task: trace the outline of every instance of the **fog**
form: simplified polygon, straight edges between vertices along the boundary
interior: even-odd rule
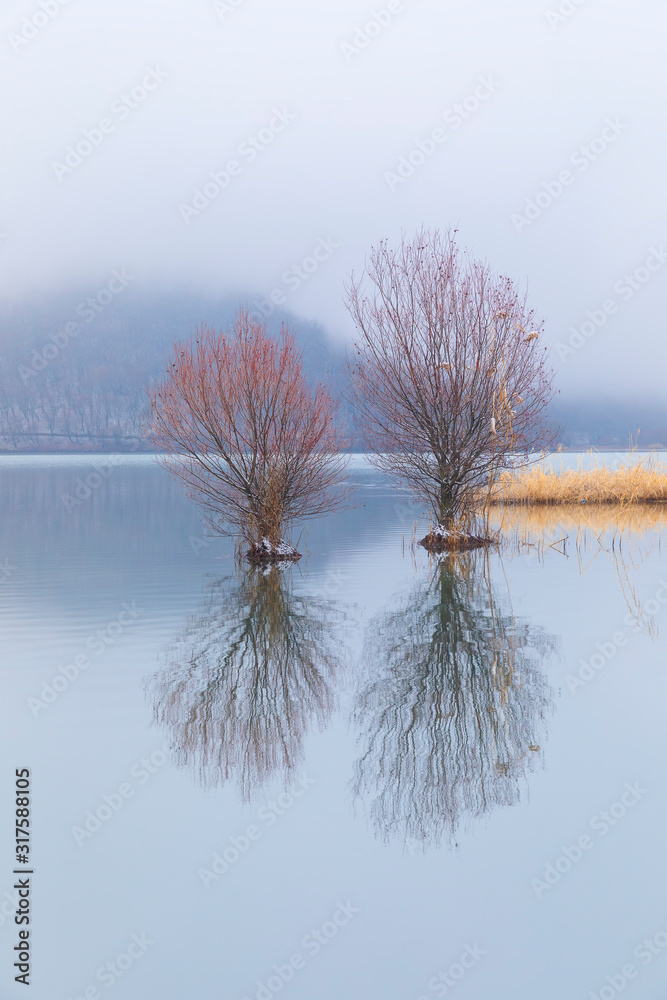
[[[2,16],[2,204],[0,210],[0,294],[5,318],[26,298],[72,289],[74,307],[84,286],[93,294],[108,284],[114,269],[130,272],[135,289],[237,296],[240,302],[280,301],[281,308],[318,322],[343,341],[353,330],[341,300],[345,278],[380,238],[396,239],[420,226],[456,227],[461,243],[528,288],[532,304],[545,319],[563,395],[582,398],[662,396],[667,210],[664,194],[667,9],[663,0],[390,0],[340,0],[325,6],[299,0],[94,0],[22,0],[4,4]]]

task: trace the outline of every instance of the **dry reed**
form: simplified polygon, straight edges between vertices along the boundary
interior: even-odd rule
[[[625,464],[612,468],[603,465],[597,457],[593,465],[587,468],[553,470],[540,466],[501,475],[490,501],[493,504],[553,505],[590,503],[599,504],[667,503],[667,463],[651,452],[640,459],[635,455]]]

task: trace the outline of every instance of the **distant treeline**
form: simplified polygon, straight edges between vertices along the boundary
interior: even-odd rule
[[[222,329],[230,325],[240,301],[182,294],[150,295],[134,291],[132,276],[116,270],[96,293],[70,294],[0,306],[0,450],[5,452],[104,451],[151,451],[146,431],[148,412],[146,389],[162,372],[174,342],[189,337],[201,322]],[[667,444],[667,413],[646,403],[622,404],[613,399],[580,403],[564,402],[561,396],[552,408],[553,423],[558,427],[558,440],[566,447],[627,447],[630,436],[641,448]],[[269,331],[277,334],[284,318],[304,350],[304,367],[311,381],[327,380],[334,394],[343,394],[344,349],[328,339],[324,327],[276,311],[267,322]],[[355,447],[352,413],[343,399],[340,412]]]
[[[147,297],[137,295],[119,270],[97,294],[53,298],[4,308],[0,337],[0,449],[4,451],[148,451],[151,447],[146,431],[149,410],[146,389],[163,371],[174,342],[189,337],[200,323],[224,329],[231,323],[238,303],[180,295]],[[335,387],[340,378],[344,351],[332,349],[321,326],[298,320],[289,323],[304,351],[304,367],[310,379],[329,378]],[[281,317],[274,316],[266,323],[271,332],[279,332]]]

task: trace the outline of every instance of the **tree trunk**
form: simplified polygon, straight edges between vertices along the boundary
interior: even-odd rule
[[[439,506],[439,522],[442,526],[450,528],[454,525],[455,519],[454,500],[453,491],[448,483],[441,481],[440,487]]]

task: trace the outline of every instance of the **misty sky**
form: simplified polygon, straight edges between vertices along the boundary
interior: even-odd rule
[[[134,275],[133,287],[149,290],[184,288],[238,294],[240,301],[283,293],[282,307],[320,321],[334,337],[349,337],[352,326],[342,304],[343,281],[375,241],[426,226],[459,228],[461,243],[528,287],[531,303],[547,321],[547,335],[564,393],[662,396],[667,239],[665,99],[667,95],[667,6],[664,0],[378,0],[340,0],[327,4],[297,0],[67,0],[6,0],[2,9],[2,199],[0,209],[0,296],[5,303],[42,291],[104,287],[115,268]],[[580,333],[568,353],[561,347],[588,318],[588,338]]]

